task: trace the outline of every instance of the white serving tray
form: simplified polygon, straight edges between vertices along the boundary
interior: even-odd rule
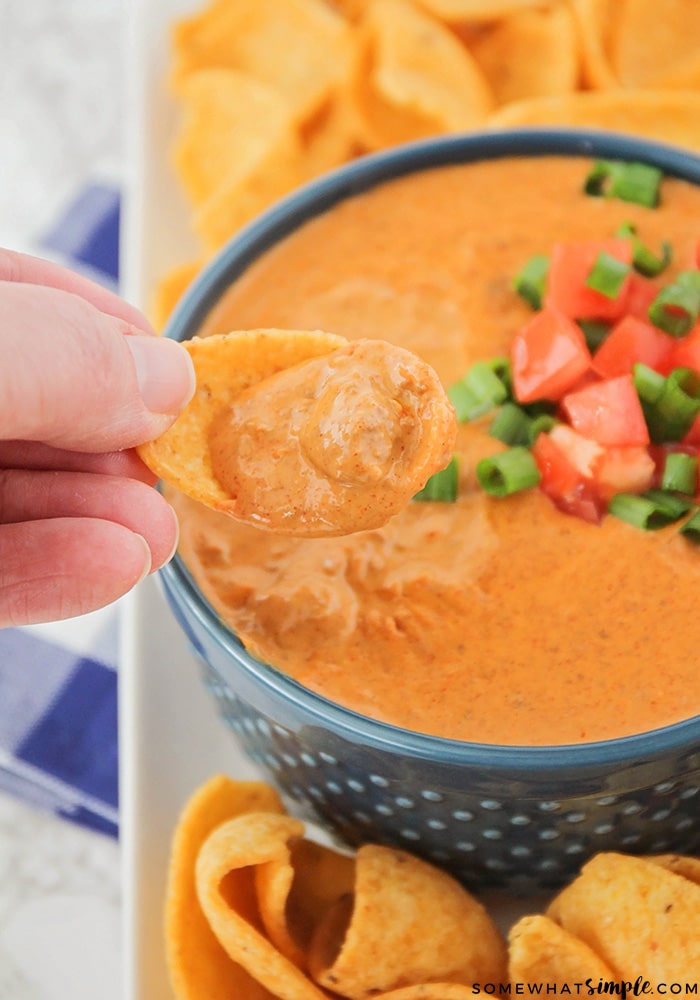
[[[172,834],[180,809],[197,786],[217,772],[244,779],[262,777],[241,751],[233,736],[216,714],[214,703],[199,680],[199,669],[155,579],[149,578],[123,602],[120,672],[120,839],[122,848],[124,1000],[173,1000],[166,969],[163,929],[163,903]],[[170,267],[196,255],[196,246],[188,229],[186,204],[167,161],[177,110],[166,85],[170,26],[175,18],[202,5],[198,0],[128,0],[126,49],[127,169],[122,216],[122,294],[145,310],[158,277]],[[536,910],[541,900],[512,900],[496,894],[487,902],[503,930],[525,909]]]
[[[163,905],[171,838],[178,814],[189,795],[206,779],[221,772],[243,779],[259,777],[217,715],[213,701],[199,680],[199,668],[190,654],[182,632],[169,612],[157,580],[149,577],[125,603],[120,670],[120,797],[123,903],[124,1000],[172,1000],[165,962],[163,926]]]
[[[201,683],[185,639],[168,610],[156,579],[148,579],[124,602],[120,670],[120,841],[122,849],[124,1000],[172,1000],[165,961],[163,929],[163,900],[172,832],[181,807],[192,791],[212,774],[223,771],[243,778],[257,776],[219,719]],[[197,0],[128,0],[126,12],[126,164],[121,237],[121,290],[126,298],[146,310],[157,279],[170,267],[197,253],[188,227],[186,203],[168,164],[168,152],[178,112],[167,88],[170,28],[175,18],[200,6]]]

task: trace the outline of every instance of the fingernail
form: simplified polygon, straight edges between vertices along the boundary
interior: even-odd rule
[[[134,584],[135,587],[151,574],[153,568],[152,563],[152,555],[150,547],[144,536],[143,536],[134,531],[134,536],[142,542],[145,552],[144,564],[141,574]]]
[[[133,357],[140,392],[143,402],[152,413],[176,415],[191,399],[195,389],[195,373],[191,359],[187,351],[177,342],[166,338],[132,335],[125,338]]]
[[[170,507],[175,524],[175,536],[173,545],[171,551],[161,565],[162,566],[167,565],[175,555],[177,551],[179,543],[180,528],[179,527],[179,520],[174,509]]]

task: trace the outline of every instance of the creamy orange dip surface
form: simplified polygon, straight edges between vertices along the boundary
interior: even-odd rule
[[[480,425],[461,425],[457,445],[461,467],[460,497],[455,504],[411,503],[383,528],[338,538],[291,539],[244,526],[180,496],[172,497],[181,518],[180,552],[208,599],[255,654],[330,699],[370,716],[410,729],[464,740],[535,745],[598,740],[647,730],[700,713],[700,614],[700,553],[671,528],[647,534],[608,515],[600,527],[561,513],[536,489],[505,499],[488,498],[475,486],[475,461],[502,448]],[[700,219],[700,191],[674,179],[663,182],[663,207],[653,210],[617,201],[589,198],[580,193],[589,161],[549,157],[440,168],[394,181],[344,203],[312,221],[256,262],[229,291],[208,319],[202,334],[255,327],[321,328],[356,340],[370,332],[415,352],[435,368],[446,386],[460,378],[473,361],[506,353],[513,333],[532,313],[511,289],[511,279],[534,253],[549,253],[553,241],[611,236],[623,221],[633,221],[647,246],[672,239],[676,261],[664,280],[691,261]]]

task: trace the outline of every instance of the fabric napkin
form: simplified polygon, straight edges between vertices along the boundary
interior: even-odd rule
[[[118,834],[117,667],[118,604],[99,612],[52,625],[0,629],[0,791],[16,795],[32,805],[113,836]],[[56,226],[41,240],[36,252],[82,272],[112,289],[118,286],[119,222],[119,191],[106,185],[93,184],[80,191]]]

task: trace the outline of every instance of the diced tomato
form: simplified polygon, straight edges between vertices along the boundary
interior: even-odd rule
[[[569,391],[573,392],[600,381],[600,376],[591,368],[571,386]]]
[[[685,439],[679,442],[665,442],[661,444],[650,444],[648,450],[655,464],[655,472],[653,486],[660,486],[666,462],[667,455],[671,453],[683,453],[692,456],[697,456],[700,444],[700,416],[697,422],[696,441],[688,440],[693,431],[692,427]]]
[[[574,429],[584,437],[608,446],[645,445],[649,443],[649,434],[639,398],[634,386],[632,375],[628,374],[603,380],[566,395],[562,401],[562,407]]]
[[[658,371],[665,371],[665,365],[677,343],[673,338],[653,325],[631,315],[627,315],[616,324],[593,356],[593,369],[602,376],[607,378],[630,373],[635,363],[640,362]]]
[[[552,250],[545,299],[545,304],[553,307],[573,319],[618,319],[625,313],[627,296],[632,271],[628,274],[617,297],[612,299],[586,285],[586,280],[599,253],[604,252],[627,264],[632,264],[632,242],[620,237],[600,240],[568,242],[555,244]]]
[[[537,313],[514,336],[511,346],[511,361],[514,392],[517,399],[523,403],[541,399],[557,400],[590,369],[591,357],[582,332],[578,325],[554,308],[546,307]]]
[[[649,308],[660,290],[651,280],[634,271],[629,276],[623,314],[631,315],[648,322],[648,314]]]
[[[646,447],[640,446],[606,448],[595,468],[595,481],[598,494],[603,500],[608,501],[617,493],[641,493],[653,486],[656,472],[656,463]]]
[[[666,372],[678,367],[688,367],[700,373],[700,322],[690,332],[683,337],[673,341],[673,347],[669,357]]]
[[[603,508],[595,493],[591,480],[587,478],[574,466],[560,446],[553,440],[550,432],[539,434],[531,450],[541,475],[540,488],[559,509],[597,525],[602,518]]]
[[[569,460],[562,449],[554,443],[549,433],[541,433],[537,437],[532,447],[532,453],[536,462],[542,478],[540,484],[541,488],[548,493],[564,494],[574,489],[584,477],[580,473]]]
[[[698,414],[694,420],[690,428],[683,439],[683,443],[689,445],[700,446],[700,414]]]
[[[569,462],[580,476],[590,480],[594,478],[595,471],[604,453],[604,449],[599,443],[584,436],[565,424],[558,424],[548,433],[551,439],[567,458]]]

